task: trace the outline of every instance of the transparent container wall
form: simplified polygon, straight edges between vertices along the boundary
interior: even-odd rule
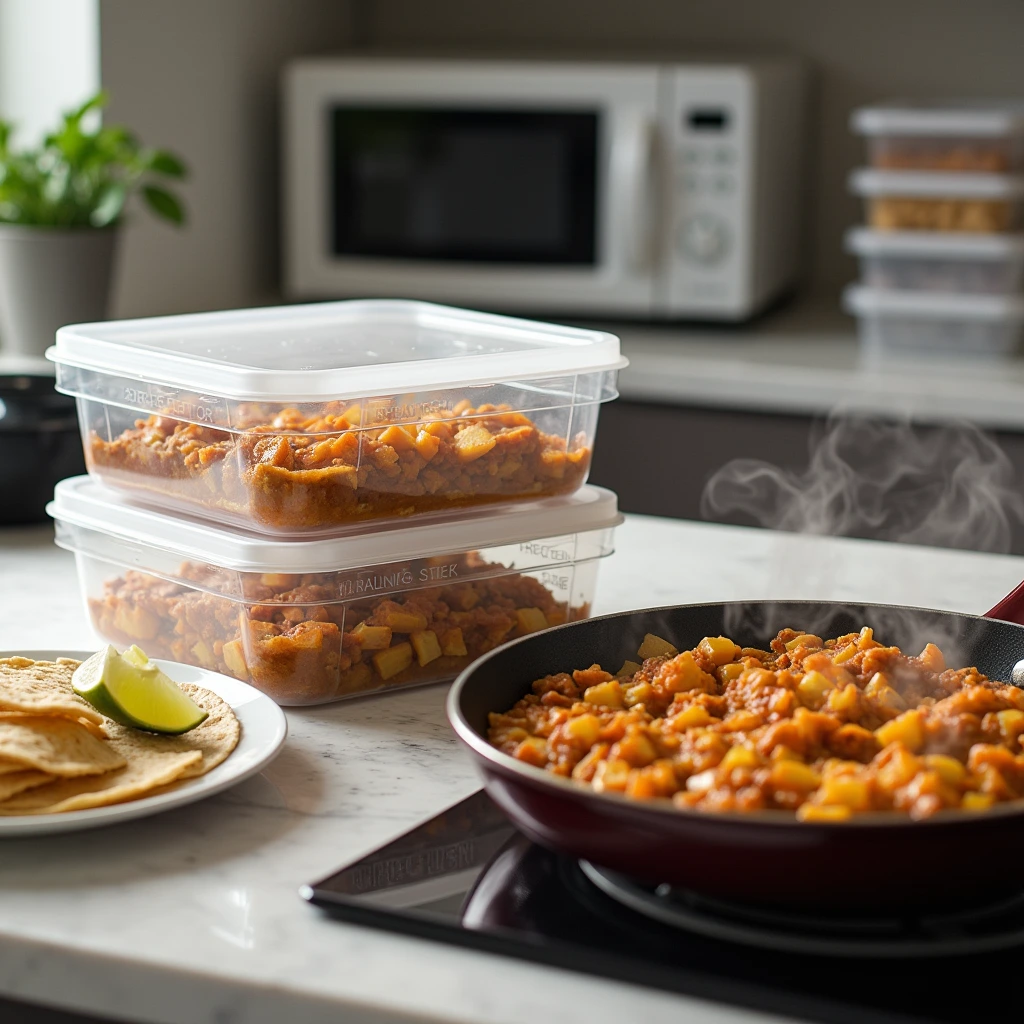
[[[150,655],[198,665],[243,679],[284,705],[316,704],[374,692],[450,680],[477,657],[512,638],[589,615],[594,596],[597,559],[611,552],[612,529],[352,570],[305,575],[237,573],[213,566],[150,559],[149,571],[139,568],[130,548],[116,562],[95,553],[101,546],[88,532],[58,523],[58,539],[75,552],[89,617],[101,638],[121,647],[137,643]],[[590,560],[576,560],[576,551],[586,552]]]
[[[1019,349],[1023,325],[1016,321],[950,320],[944,321],[910,316],[872,315],[858,318],[860,344],[866,361],[873,364],[894,361],[932,362],[938,358],[948,362],[1011,359]]]
[[[952,172],[973,172],[1006,173],[1020,170],[1024,164],[1024,147],[1019,137],[998,137],[887,135],[868,138],[870,162],[876,168],[890,170],[928,170]]]
[[[869,286],[883,290],[939,292],[961,294],[1011,294],[1019,291],[1024,280],[1024,255],[1015,255],[991,259],[974,259],[952,256],[938,257],[901,254],[861,255],[860,260],[862,281]]]
[[[572,493],[587,481],[600,403],[615,397],[613,371],[365,399],[291,406],[254,405],[185,394],[58,364],[59,387],[88,397],[77,398],[88,471],[108,484],[131,490],[159,507],[202,513],[232,525],[285,536],[321,535],[351,522],[432,512],[485,503]]]
[[[866,198],[866,219],[871,227],[880,230],[913,230],[991,234],[1007,232],[1016,229],[1021,223],[1021,203],[1017,201],[970,198],[946,198],[903,196],[882,196]]]

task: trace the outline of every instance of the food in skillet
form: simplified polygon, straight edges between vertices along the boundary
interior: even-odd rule
[[[615,677],[597,666],[536,680],[530,693],[507,712],[490,714],[489,741],[524,762],[603,791],[640,799],[671,799],[677,807],[730,813],[769,809],[792,811],[802,821],[838,821],[866,811],[889,811],[921,820],[947,808],[977,811],[1024,796],[1024,689],[990,680],[974,668],[947,669],[941,651],[930,642],[917,657],[880,643],[867,626],[857,633],[826,640],[790,629],[781,630],[767,651],[740,647],[725,637],[706,637],[692,650],[679,652],[666,641],[648,634],[639,652],[642,664],[627,662]]]
[[[104,651],[98,656],[99,670],[86,673],[92,685],[84,692],[92,697],[103,691],[101,703],[114,717],[102,713],[75,689],[77,670],[89,664],[65,658],[50,662],[15,657],[0,659],[0,816],[47,814],[76,811],[135,800],[163,790],[165,786],[203,775],[230,756],[240,738],[240,725],[230,706],[214,693],[193,684],[150,679],[160,671],[138,650],[116,675],[110,671],[117,652]],[[132,722],[146,721],[145,729],[136,727]],[[140,670],[137,677],[130,672],[132,666]]]
[[[271,415],[254,405],[234,432],[153,414],[109,441],[93,432],[85,449],[92,469],[116,478],[121,484],[175,493],[186,500],[239,515],[273,529],[293,530],[318,528],[382,516],[402,515],[492,501],[570,493],[583,484],[591,456],[583,433],[567,444],[566,437],[543,432],[529,417],[505,407],[461,402],[450,410],[435,410],[420,423],[364,422],[363,406],[329,402],[313,417],[293,408]]]

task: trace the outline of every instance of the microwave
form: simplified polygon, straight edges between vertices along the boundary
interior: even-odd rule
[[[398,295],[512,312],[662,319],[744,320],[793,286],[798,272],[802,190],[804,77],[800,62],[786,59],[660,63],[631,61],[493,60],[343,56],[300,60],[286,67],[283,84],[283,259],[285,292],[292,299]]]

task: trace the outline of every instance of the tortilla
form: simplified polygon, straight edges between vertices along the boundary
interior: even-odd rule
[[[109,743],[97,738],[78,722],[59,717],[22,715],[10,718],[0,718],[0,755],[7,761],[62,777],[98,775],[124,766],[127,762]]]
[[[22,770],[0,776],[0,802],[26,790],[43,785],[55,779],[55,777],[49,773],[32,770]]]
[[[23,657],[0,658],[0,711],[58,716],[74,720],[83,719],[101,727],[106,719],[81,697],[74,693],[71,682],[73,673],[80,663],[72,659],[60,658],[55,662],[36,662]]]

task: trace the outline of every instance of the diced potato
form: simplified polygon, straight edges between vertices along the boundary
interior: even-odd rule
[[[154,613],[139,607],[134,607],[126,603],[120,603],[117,608],[114,617],[114,625],[117,630],[134,640],[150,640],[156,637],[160,630],[160,620]]]
[[[647,682],[641,682],[630,686],[625,690],[623,699],[626,707],[632,707],[636,705],[650,700],[654,693],[653,687]]]
[[[620,708],[624,706],[624,698],[623,689],[619,681],[614,679],[588,687],[584,692],[583,700],[588,703],[607,707]]]
[[[618,672],[616,673],[617,677],[627,677],[632,676],[642,667],[639,663],[628,660],[626,660]]]
[[[292,588],[295,577],[289,574],[279,573],[268,573],[260,575],[260,582],[266,586],[278,588]]]
[[[415,440],[415,447],[417,452],[425,461],[429,462],[437,453],[441,443],[438,437],[424,430],[420,430]]]
[[[760,762],[758,756],[751,750],[743,746],[733,746],[726,753],[719,766],[722,770],[729,772],[736,768],[752,768],[758,766]]]
[[[858,654],[858,648],[856,644],[852,644],[839,651],[833,658],[834,664],[839,665],[843,664],[850,660]]]
[[[1000,730],[1004,741],[1010,744],[1024,731],[1024,711],[1013,709],[1007,709],[998,712],[996,716],[1000,725]]]
[[[460,462],[471,462],[478,459],[493,449],[498,441],[481,423],[474,423],[459,431],[455,436],[453,444]]]
[[[821,782],[821,778],[818,772],[811,767],[798,761],[785,759],[776,761],[771,768],[771,783],[776,789],[800,792],[810,792],[818,788]]]
[[[426,629],[428,624],[426,617],[421,613],[408,611],[400,607],[385,607],[377,611],[376,616],[382,625],[389,627],[394,633],[409,633]]]
[[[519,628],[522,633],[530,633],[542,630],[548,628],[548,622],[544,613],[541,609],[534,607],[529,608],[521,608],[516,610],[516,615]]]
[[[823,647],[823,642],[821,638],[815,635],[809,634],[802,634],[785,643],[786,651],[792,651],[799,647],[819,648]]]
[[[883,790],[891,793],[903,786],[907,785],[918,773],[921,767],[921,762],[917,757],[903,746],[898,746],[891,751],[887,752],[887,760],[878,770],[877,777],[878,783]]]
[[[964,765],[953,757],[945,755],[929,755],[924,758],[925,764],[932,770],[936,772],[945,783],[952,786],[959,786],[964,780],[966,776],[966,769]]]
[[[871,808],[871,797],[869,785],[865,780],[846,775],[836,775],[824,779],[817,793],[817,800],[824,805],[842,806],[854,811],[865,811]]]
[[[445,656],[465,657],[468,653],[464,640],[461,628],[454,628],[446,631],[440,636],[442,652]]]
[[[918,658],[918,660],[924,668],[931,672],[940,673],[945,670],[946,666],[944,657],[940,649],[935,645],[931,643],[927,643]]]
[[[828,694],[834,687],[833,683],[821,671],[813,670],[804,674],[796,688],[798,693],[805,705],[814,708],[820,707]]]
[[[592,782],[593,789],[597,792],[624,792],[626,788],[632,766],[627,761],[620,759],[611,759],[598,763]]]
[[[357,639],[361,648],[365,650],[381,650],[386,649],[390,646],[392,638],[392,629],[387,626],[371,626],[362,621],[351,631],[351,635]]]
[[[857,645],[860,650],[865,650],[880,646],[878,642],[873,639],[873,628],[865,626],[861,629]]]
[[[373,654],[373,660],[378,673],[382,679],[387,680],[408,668],[412,663],[414,652],[411,643],[404,642]]]
[[[515,749],[513,756],[536,767],[544,767],[547,762],[547,743],[543,738],[530,736],[521,741]]]
[[[916,753],[924,746],[924,733],[921,712],[915,709],[906,712],[887,722],[875,730],[875,736],[883,747],[887,746],[892,743],[899,743],[911,752]]]
[[[981,811],[986,810],[993,806],[995,799],[991,793],[971,792],[967,792],[963,794],[961,806],[963,810],[970,811]]]
[[[601,729],[601,722],[595,715],[587,713],[568,719],[564,726],[565,734],[572,739],[578,741],[584,746],[588,748],[596,742]]]
[[[830,822],[843,821],[849,819],[853,812],[849,807],[840,805],[820,805],[805,803],[797,809],[797,819],[801,821],[816,822]]]
[[[692,705],[673,717],[671,721],[674,729],[682,731],[692,727],[700,727],[710,724],[711,717],[706,708],[700,705]]]
[[[431,630],[414,632],[410,634],[410,641],[415,651],[418,663],[422,667],[442,656],[442,651],[436,633]]]
[[[827,694],[827,710],[838,715],[853,714],[859,703],[859,691],[855,683],[849,683],[840,690],[834,689]]]
[[[371,668],[368,664],[361,661],[351,666],[348,670],[341,673],[339,683],[338,693],[356,693],[371,689],[376,685]]]
[[[643,733],[636,731],[630,731],[612,747],[612,752],[616,757],[626,761],[633,767],[643,767],[651,763],[657,758],[658,754],[653,744]]]
[[[218,665],[212,651],[206,643],[206,642],[200,639],[192,646],[191,651],[201,666],[208,669],[215,670]]]
[[[715,769],[709,769],[689,777],[686,782],[686,791],[700,794],[708,792],[715,787],[716,777]]]
[[[225,663],[231,672],[238,678],[242,680],[247,680],[249,675],[245,659],[241,639],[235,639],[224,644],[222,654]]]
[[[653,634],[647,633],[638,651],[638,657],[642,660],[654,657],[673,657],[680,652],[667,641]]]
[[[718,678],[723,683],[732,682],[741,675],[744,670],[744,666],[737,662],[733,662],[719,666],[717,672]]]
[[[736,660],[740,653],[740,648],[731,639],[721,636],[716,637],[704,637],[697,648],[718,667]]]
[[[388,445],[400,452],[404,451],[415,450],[416,446],[416,438],[406,429],[397,425],[393,425],[386,428],[379,436],[380,443]]]

